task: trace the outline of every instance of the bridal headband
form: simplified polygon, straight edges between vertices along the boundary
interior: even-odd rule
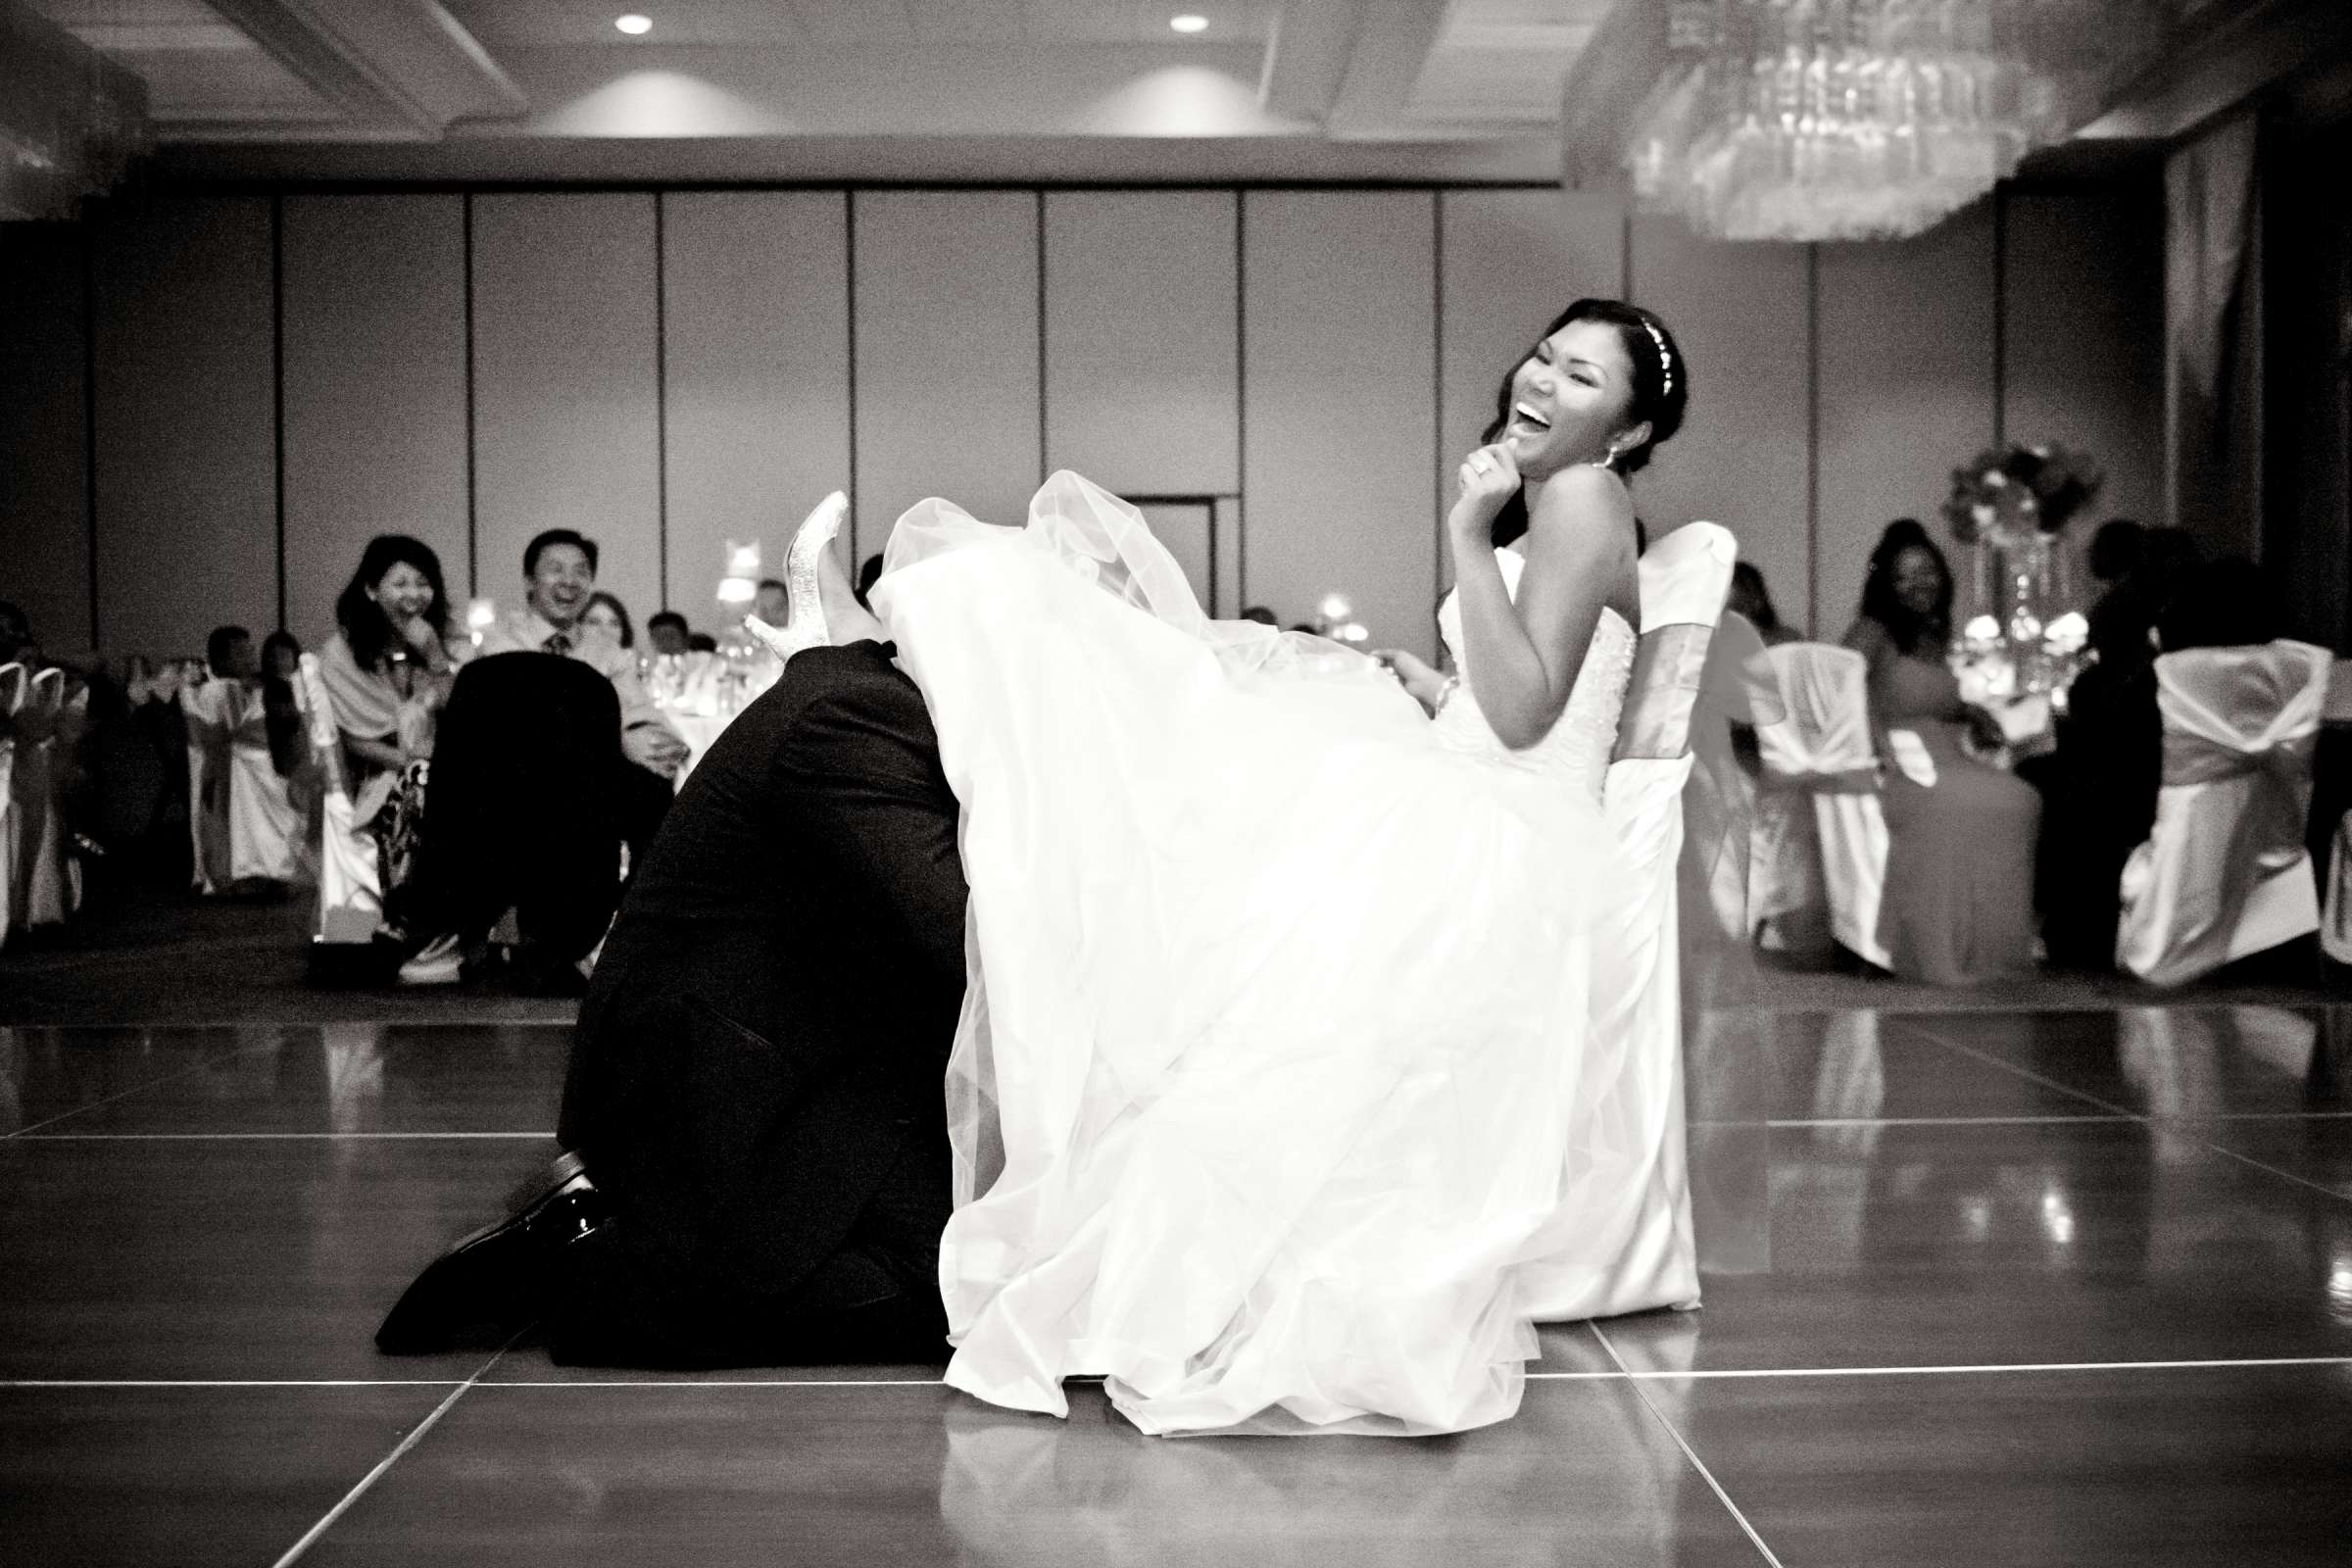
[[[1662,397],[1671,394],[1674,384],[1674,361],[1663,334],[1658,327],[1644,316],[1641,321],[1652,339],[1660,359],[1663,375]]]

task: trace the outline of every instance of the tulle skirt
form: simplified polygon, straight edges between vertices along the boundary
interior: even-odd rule
[[[948,1082],[958,1205],[942,1241],[941,1281],[956,1350],[948,1381],[999,1405],[1064,1414],[1063,1378],[1100,1373],[1119,1410],[1145,1431],[1444,1432],[1498,1421],[1516,1410],[1537,1318],[1658,1302],[1600,1301],[1656,1162],[1673,1063],[1631,1051],[1610,1013],[1626,990],[1607,914],[1619,858],[1595,799],[1490,751],[1451,748],[1384,671],[1333,643],[1202,617],[1174,564],[1124,505],[1066,473],[1048,483],[1025,530],[988,526],[934,501],[902,518],[872,599],[934,715],[946,773],[963,808],[970,984]]]

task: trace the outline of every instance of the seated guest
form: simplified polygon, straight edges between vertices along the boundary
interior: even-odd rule
[[[2087,554],[2087,564],[2091,575],[2098,582],[2111,588],[2135,574],[2147,559],[2147,531],[2135,520],[2118,517],[2102,523],[2094,533]]]
[[[231,866],[232,735],[241,721],[249,693],[245,681],[256,663],[250,632],[242,626],[220,625],[208,634],[202,681],[181,691],[179,702],[186,721],[192,769],[190,814],[192,857],[191,886],[202,895],[226,894],[235,879]]]
[[[688,652],[690,631],[686,618],[677,612],[662,611],[650,617],[647,624],[647,634],[652,653],[657,656],[681,656]]]
[[[2254,647],[2269,643],[2279,635],[2277,615],[2258,567],[2244,558],[2228,556],[2198,570],[2193,584],[2175,594],[2157,615],[2156,626],[2162,653],[2171,653],[2199,648]]]
[[[264,641],[261,658],[260,679],[270,752],[274,769],[281,777],[292,779],[304,770],[309,756],[301,704],[298,694],[300,659],[303,651],[299,640],[283,629],[271,633]]]
[[[456,671],[446,641],[447,603],[440,563],[433,549],[410,536],[393,534],[373,538],[334,607],[338,625],[318,656],[330,711],[341,737],[346,781],[353,807],[353,819],[375,839],[386,927],[396,938],[403,934],[422,824],[426,762],[433,750],[437,714]]]
[[[2042,795],[2042,815],[2036,858],[2036,901],[2047,957],[2054,965],[2102,973],[2114,969],[2121,873],[2132,850],[2146,839],[2153,825],[2161,768],[2161,731],[2153,667],[2154,630],[2195,559],[2195,547],[2184,535],[2118,520],[2101,526],[2091,547],[2092,575],[2111,584],[2087,612],[2089,662],[2070,685],[2065,706],[2054,713],[2054,747],[2018,767]]]
[[[580,625],[589,631],[608,637],[622,650],[633,650],[635,641],[634,629],[626,609],[617,597],[608,592],[598,591],[590,596],[580,617]]]
[[[612,682],[621,707],[621,749],[633,763],[665,781],[675,775],[687,755],[687,748],[648,697],[638,679],[634,662],[618,646],[585,633],[580,621],[593,595],[599,556],[595,542],[569,529],[550,529],[534,537],[524,551],[525,606],[504,616],[486,632],[479,652],[484,656],[519,651],[551,652],[589,663]]]
[[[868,556],[860,565],[855,586],[855,597],[861,608],[868,605],[868,594],[883,571],[884,556],[878,552]],[[771,625],[778,623],[770,621]]]
[[[288,885],[301,878],[305,855],[304,812],[296,806],[277,754],[290,742],[295,764],[299,764],[301,720],[289,679],[271,682],[246,638],[235,657],[239,677],[228,693],[226,719],[230,881],[242,889],[261,884]],[[282,669],[291,670],[286,649],[299,661],[299,645],[283,632],[275,632],[267,643]],[[282,689],[282,706],[272,713],[271,685]]]
[[[38,662],[38,642],[33,637],[28,618],[24,611],[13,602],[0,601],[0,663],[23,662],[30,668]]]
[[[711,633],[696,632],[690,635],[687,641],[688,653],[716,654],[718,647],[717,640]]]
[[[1996,719],[1964,703],[1946,661],[1954,584],[1944,558],[1917,519],[1889,523],[1870,561],[1859,616],[1842,641],[1868,659],[1872,720],[1886,763],[1884,805],[1890,842],[1880,932],[1897,973],[1940,984],[1965,984],[2030,970],[2034,936],[2032,859],[2040,810],[2034,788],[1963,748],[1965,734],[1995,750],[2004,740]],[[1890,731],[1903,731],[1916,741],[1890,738]]]
[[[1272,610],[1263,606],[1249,606],[1240,611],[1240,619],[1250,621],[1269,626],[1279,626],[1278,618]]]
[[[1802,640],[1800,634],[1782,624],[1760,569],[1751,563],[1741,560],[1735,566],[1726,609],[1744,617],[1767,647]]]
[[[615,822],[635,860],[642,858],[666,809],[687,749],[638,681],[634,658],[584,618],[595,593],[598,547],[576,531],[556,528],[533,537],[522,556],[527,602],[490,627],[464,684],[474,688],[457,756],[444,755],[431,807],[429,856],[419,879],[415,933],[433,933],[401,971],[408,984],[444,983],[461,978],[463,950],[482,943],[507,907],[521,916],[526,987],[536,990],[574,990],[582,978],[572,966],[590,951],[612,909],[600,891],[614,875],[618,853],[605,841],[604,825]],[[611,689],[619,753],[630,764],[608,773],[570,726],[587,711],[571,682],[499,655],[552,654],[592,669]],[[550,841],[535,859],[476,850],[533,834]],[[549,816],[560,796],[578,831],[562,831]],[[569,903],[543,897],[557,885],[581,890]]]

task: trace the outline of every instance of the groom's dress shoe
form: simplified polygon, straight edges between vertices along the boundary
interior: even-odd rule
[[[577,1176],[574,1172],[521,1204],[512,1217],[464,1237],[424,1269],[410,1286],[377,1330],[377,1349],[390,1354],[416,1354],[470,1348],[497,1348],[538,1316],[554,1256],[566,1245],[596,1232],[607,1220],[611,1205],[600,1192]]]

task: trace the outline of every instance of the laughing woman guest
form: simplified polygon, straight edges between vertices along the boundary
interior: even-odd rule
[[[1867,657],[1873,726],[1886,766],[1885,810],[1890,837],[1880,935],[1899,974],[1939,984],[1965,984],[2029,971],[2033,962],[2033,861],[2039,810],[2038,796],[2029,784],[1980,759],[1962,743],[1969,738],[1988,753],[2003,742],[1992,716],[1964,703],[1946,660],[1954,589],[1946,560],[1919,522],[1905,517],[1888,525],[1872,556],[1863,591],[1861,612],[1843,643]]]
[[[440,564],[431,548],[406,535],[380,535],[369,542],[358,569],[336,602],[337,630],[319,652],[329,708],[341,734],[355,822],[366,824],[377,839],[388,924],[398,926],[399,894],[412,872],[436,717],[456,670],[446,644],[447,609]]]

